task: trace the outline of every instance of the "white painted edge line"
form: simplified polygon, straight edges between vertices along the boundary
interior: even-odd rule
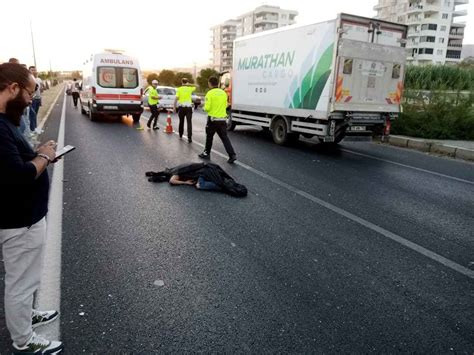
[[[376,157],[371,155],[361,153],[349,150],[349,149],[342,148],[339,150],[352,154],[357,155],[376,160],[388,163],[407,168],[426,173],[453,180],[469,184],[474,185],[474,181],[467,180],[447,175],[416,167],[400,163],[385,159]]]
[[[346,218],[400,244],[441,264],[451,269],[472,279],[474,279],[474,270],[471,270],[455,262],[429,250],[398,235],[387,230],[353,214],[314,196],[282,181],[254,168],[237,160],[234,164],[239,166],[263,178],[319,205],[329,210]],[[227,155],[213,149],[212,150],[213,153],[227,159]],[[193,143],[204,148],[205,145],[194,140]],[[182,138],[188,138],[184,134]],[[174,134],[178,134],[176,131]]]
[[[59,91],[51,106],[50,107],[42,121],[39,123],[38,127],[39,129],[43,129],[43,128],[51,113],[56,104],[59,97],[60,97],[61,93],[65,93],[63,87],[63,89]]]
[[[43,310],[55,310],[60,311],[61,288],[61,273],[62,227],[63,201],[63,184],[64,162],[61,158],[54,166],[48,209],[49,211],[47,218],[47,236],[45,246],[44,259],[41,278],[41,285],[37,295],[37,308]],[[58,340],[60,337],[60,319],[56,321],[37,329],[37,333],[49,340]],[[64,99],[62,109],[57,144],[57,149],[64,148],[65,129],[66,99]]]

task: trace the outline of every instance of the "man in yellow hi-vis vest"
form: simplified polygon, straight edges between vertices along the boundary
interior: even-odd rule
[[[192,94],[196,89],[195,85],[190,85],[187,78],[181,78],[182,86],[177,88],[175,101],[174,104],[175,111],[177,107],[177,109],[179,120],[179,136],[181,140],[184,130],[184,118],[186,118],[187,124],[188,138],[188,142],[192,144],[192,117],[193,111]]]
[[[211,90],[206,94],[204,110],[208,113],[208,118],[206,128],[206,141],[205,150],[198,157],[209,160],[212,147],[213,137],[216,132],[223,143],[227,153],[229,156],[228,163],[233,164],[236,159],[236,155],[231,143],[227,135],[227,114],[228,98],[226,92],[218,87],[219,83],[219,78],[212,76],[209,79],[208,83]]]
[[[159,129],[158,124],[158,120],[159,114],[158,105],[160,97],[158,94],[157,90],[158,82],[157,80],[153,80],[151,86],[147,88],[148,100],[148,104],[150,109],[151,115],[149,119],[147,124],[148,128],[151,128],[151,124],[153,123],[153,127],[154,131]]]

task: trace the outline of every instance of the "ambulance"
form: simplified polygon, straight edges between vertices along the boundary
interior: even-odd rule
[[[102,53],[99,53],[91,56],[89,60],[84,63],[82,85],[80,92],[80,100],[82,113],[88,116],[92,121],[96,121],[101,115],[106,115],[120,117],[124,115],[128,115],[132,116],[135,123],[139,122],[143,109],[142,99],[143,91],[141,80],[141,73],[139,63],[137,59],[126,55],[121,50],[106,50]]]

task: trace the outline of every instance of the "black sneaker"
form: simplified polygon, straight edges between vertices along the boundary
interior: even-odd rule
[[[49,341],[45,339],[33,332],[33,334],[24,346],[20,346],[13,342],[13,354],[48,354],[52,355],[54,354],[58,354],[63,351],[64,346],[62,342],[58,341]]]
[[[153,129],[154,130],[159,130],[159,127],[158,126],[154,126]]]
[[[210,159],[210,154],[208,154],[208,153],[204,151],[205,152],[203,152],[200,154],[198,156],[203,159]]]
[[[54,310],[48,311],[43,311],[33,310],[32,319],[32,327],[33,329],[40,326],[45,325],[54,321],[58,318],[59,314],[58,312]]]
[[[236,156],[235,155],[230,157],[229,158],[227,162],[230,164],[233,164],[236,160]]]
[[[192,139],[190,137],[188,140],[188,143],[192,143]]]

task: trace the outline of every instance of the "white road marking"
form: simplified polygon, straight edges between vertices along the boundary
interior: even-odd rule
[[[38,310],[60,310],[61,288],[61,260],[62,226],[63,194],[63,183],[64,161],[60,160],[54,166],[50,195],[48,208],[49,212],[47,218],[47,239],[45,247],[45,252],[44,265],[42,271],[41,284],[36,301]],[[60,321],[58,320],[40,328],[37,332],[49,340],[56,340],[60,338]],[[57,145],[58,150],[64,147],[66,107],[66,99],[64,99],[62,108]]]
[[[381,158],[366,154],[361,153],[346,149],[339,149],[342,151],[352,154],[357,155],[376,160],[381,161],[399,166],[422,172],[453,180],[465,183],[474,185],[474,181],[471,181],[436,172],[404,164]]]
[[[402,245],[451,269],[474,280],[474,271],[467,268],[455,262],[425,248],[404,238],[381,227],[332,204],[327,202],[284,182],[261,171],[239,161],[233,163],[263,178],[319,205],[353,221],[377,233]],[[469,181],[413,167],[389,161],[388,162],[441,176],[469,183],[474,183]],[[212,150],[213,153],[227,159],[227,155],[213,149]],[[193,143],[204,148],[204,144],[193,140]],[[188,137],[183,135],[183,139]],[[173,132],[177,135],[179,133]],[[362,155],[364,154],[356,153]]]
[[[38,124],[38,128],[42,130],[52,111],[55,106],[57,101],[61,94],[62,92],[65,96],[65,92],[64,90],[60,90],[53,102],[46,114],[42,121]]]

